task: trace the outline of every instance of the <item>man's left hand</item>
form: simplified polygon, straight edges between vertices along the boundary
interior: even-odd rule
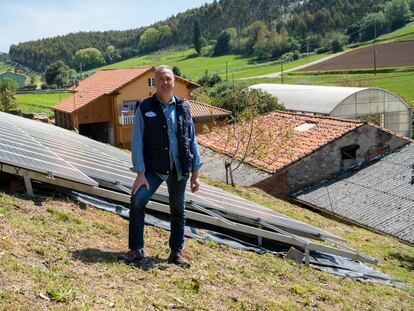
[[[199,186],[200,186],[198,178],[198,171],[193,171],[190,180],[190,188],[192,193],[193,193],[199,190]]]

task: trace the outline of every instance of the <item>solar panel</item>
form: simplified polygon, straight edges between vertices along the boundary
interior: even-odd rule
[[[57,172],[72,170],[75,176],[85,175],[97,181],[103,186],[117,189],[118,184],[131,188],[136,174],[128,169],[132,166],[130,153],[106,144],[98,142],[68,130],[53,126],[2,113],[2,120],[8,119],[19,128],[19,136],[27,137],[23,140],[29,149],[22,148],[22,153],[35,154],[39,148],[44,154],[48,149],[51,155],[58,155],[54,159],[60,158],[62,166],[55,168]],[[317,238],[327,237],[333,239],[342,240],[336,236],[290,218],[212,186],[202,184],[200,191],[194,194],[188,189],[186,194],[187,206],[191,206],[192,201],[204,207],[235,217],[240,217],[256,221],[260,219],[274,225],[279,226],[286,230],[296,233],[300,233]],[[157,192],[156,197],[164,202],[168,202],[168,191],[164,182]],[[52,170],[50,161],[44,164],[44,171]],[[25,168],[40,167],[40,164],[31,163]],[[30,140],[34,142],[36,149],[26,142]],[[3,137],[7,143],[8,137]]]
[[[40,143],[27,132],[19,126],[22,118],[4,113],[0,113],[0,163],[7,164],[15,167],[27,169],[48,175],[50,177],[58,177],[78,182],[89,185],[97,185],[94,181],[53,152],[44,145]]]
[[[126,203],[130,202],[129,192],[135,178],[136,174],[128,169],[132,166],[130,153],[99,142],[64,129],[0,112],[0,151],[0,162],[55,176],[59,176],[79,183],[54,183],[45,178],[39,177],[41,181]],[[258,237],[258,244],[261,237],[303,248],[307,255],[310,250],[325,253],[329,253],[374,263],[375,259],[360,253],[335,247],[334,248],[309,242],[301,237],[310,237],[316,239],[335,241],[342,241],[339,237],[270,210],[210,185],[202,184],[200,191],[194,194],[188,191],[186,195],[188,211],[188,216],[195,221],[218,225],[225,229],[241,232]],[[153,198],[150,209],[168,213],[168,191],[164,182]],[[88,185],[81,187],[81,183]]]

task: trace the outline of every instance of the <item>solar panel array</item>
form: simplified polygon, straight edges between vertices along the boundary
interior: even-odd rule
[[[414,144],[410,144],[400,150],[364,167],[350,171],[305,191],[294,194],[297,200],[368,227],[397,237],[410,243],[414,243],[414,187],[411,183],[414,161]]]
[[[97,183],[79,170],[66,161],[32,136],[30,129],[20,126],[27,122],[20,122],[22,118],[4,113],[0,113],[0,163],[2,163],[21,168],[27,169],[46,174],[51,177],[59,177],[89,185],[96,185]]]
[[[0,123],[2,128],[11,128],[7,131],[2,131],[3,135],[0,137],[5,144],[17,144],[21,139],[24,145],[19,154],[27,153],[30,160],[36,162],[20,161],[9,162],[18,167],[24,167],[46,173],[52,170],[55,176],[64,176],[68,179],[81,182],[92,184],[91,178],[103,186],[119,190],[119,184],[131,189],[136,174],[128,169],[132,166],[130,153],[106,144],[98,142],[73,132],[54,126],[3,113],[0,113]],[[259,205],[231,194],[215,187],[202,184],[200,191],[194,194],[188,191],[186,195],[187,203],[194,202],[204,207],[229,215],[256,220],[260,219],[291,232],[302,232],[306,235],[310,235],[316,238],[328,238],[342,240],[334,235],[265,208]],[[156,194],[160,198],[168,201],[168,192],[164,182]],[[13,151],[0,153],[0,162],[4,162],[8,159],[6,155],[13,154]],[[39,162],[37,153],[50,158],[48,162]],[[58,163],[54,166],[50,159],[54,159]]]

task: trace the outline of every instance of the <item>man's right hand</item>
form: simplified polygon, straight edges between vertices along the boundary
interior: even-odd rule
[[[136,193],[139,189],[141,186],[145,186],[149,191],[149,184],[145,176],[145,172],[138,172],[135,180],[132,187],[132,195]]]

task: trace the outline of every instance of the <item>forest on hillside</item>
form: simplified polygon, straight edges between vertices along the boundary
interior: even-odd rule
[[[324,0],[220,0],[176,15],[147,27],[142,27],[124,31],[82,32],[21,43],[10,47],[9,56],[12,61],[28,67],[39,72],[44,72],[48,65],[59,60],[77,71],[85,70],[116,62],[137,55],[145,54],[175,45],[194,45],[198,55],[216,56],[230,53],[254,55],[260,60],[276,59],[289,52],[291,57],[303,52],[316,51],[321,52],[332,49],[340,49],[344,43],[372,38],[382,32],[400,27],[409,21],[414,10],[414,0]]]

